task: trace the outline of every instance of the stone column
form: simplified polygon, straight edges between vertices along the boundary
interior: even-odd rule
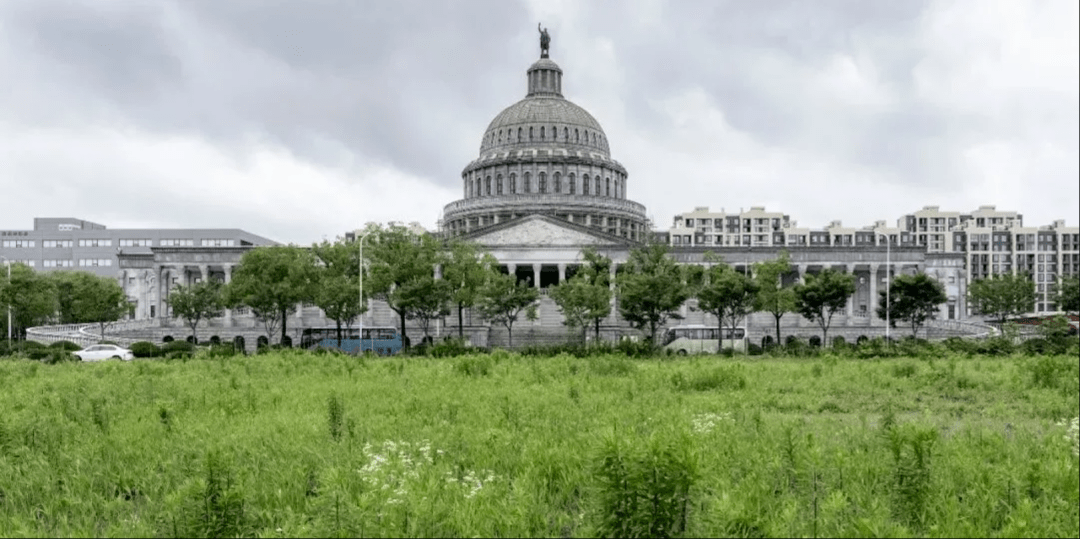
[[[155,317],[160,320],[162,316],[162,312],[164,304],[164,294],[165,272],[164,266],[157,265],[153,270],[156,272],[158,288],[157,286],[156,310]]]
[[[517,265],[513,263],[508,263],[507,266],[508,270],[508,274],[513,277],[514,277],[516,284],[516,275]]]
[[[533,274],[533,287],[539,289],[540,287],[540,280],[541,264],[534,263],[532,264]]]
[[[563,263],[558,264],[559,284],[562,284],[566,279],[566,265],[567,264]]]
[[[846,325],[849,326],[853,325],[855,318],[855,298],[858,293],[858,280],[854,280],[856,286],[855,291],[852,295],[848,297],[846,306],[847,312],[847,316]],[[855,264],[847,264],[847,273],[854,277],[855,273]]]
[[[868,322],[871,326],[876,318],[876,307],[878,303],[878,297],[877,286],[879,278],[878,273],[880,265],[874,264],[870,266],[869,275],[869,289],[870,299],[868,303]]]
[[[200,274],[200,279],[203,283],[209,279],[209,269],[208,265],[203,264],[198,266]]]

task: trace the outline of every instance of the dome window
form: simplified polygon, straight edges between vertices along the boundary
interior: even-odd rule
[[[544,172],[539,172],[538,189],[538,193],[543,194],[547,192],[546,173]]]
[[[516,194],[517,190],[516,179],[516,174],[511,172],[510,177],[510,183],[509,187],[511,195],[512,194]]]
[[[575,142],[579,143],[580,141],[580,133],[578,129],[576,127],[575,132]]]
[[[502,130],[499,130],[498,135],[498,141],[501,145],[502,141],[502,134],[503,134]]]
[[[530,193],[531,189],[530,180],[531,180],[531,176],[530,172],[525,172],[523,178],[523,193]]]
[[[588,174],[583,175],[583,186],[582,193],[586,195],[590,194],[590,178]]]
[[[561,180],[561,176],[560,172],[554,172],[554,193],[561,194],[562,190]]]
[[[530,126],[529,131],[529,141],[532,141],[534,137],[534,132],[533,127]]]
[[[569,135],[568,128],[566,127],[564,127],[564,141],[569,142]]]
[[[570,173],[569,178],[569,194],[573,195],[576,194],[576,177],[574,173]]]
[[[496,176],[496,195],[503,195],[503,178],[501,174]]]
[[[611,179],[607,177],[606,181],[605,196],[610,197],[611,195]]]
[[[485,194],[489,196],[492,195],[492,185],[491,176],[487,176],[485,181],[486,185],[486,192]]]

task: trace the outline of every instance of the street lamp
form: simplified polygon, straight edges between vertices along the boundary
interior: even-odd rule
[[[886,254],[887,277],[886,286],[886,323],[885,334],[887,342],[891,342],[890,336],[891,318],[891,302],[890,298],[891,276],[891,258],[890,254],[891,250],[891,241],[889,236],[880,232],[876,232],[877,235],[885,238],[887,247]],[[873,278],[877,278],[876,274]]]
[[[9,348],[12,340],[12,318],[10,301],[8,302],[7,309],[7,339],[6,343]],[[10,288],[11,283],[11,261],[5,257],[0,257],[3,259],[7,268],[7,280]]]
[[[362,347],[363,339],[363,312],[362,312],[364,306],[363,291],[363,240],[373,231],[369,231],[359,237],[359,260],[358,264],[359,274],[359,310],[361,311],[358,315],[359,323],[358,322],[359,330],[360,348],[359,352],[362,356],[363,351]]]

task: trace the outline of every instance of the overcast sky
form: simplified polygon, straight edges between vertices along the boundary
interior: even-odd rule
[[[762,205],[788,214],[802,226],[819,227],[838,219],[853,227],[896,218],[929,205],[965,212],[984,204],[1022,212],[1029,226],[1064,218],[1071,227],[1080,221],[1080,44],[1077,1],[701,0],[369,1],[167,0],[0,0],[0,229],[29,229],[34,217],[73,216],[116,227],[240,228],[283,242],[303,244],[336,237],[369,221],[416,221],[433,230],[444,205],[462,197],[460,170],[477,156],[483,131],[500,110],[525,97],[527,68],[538,56],[538,21],[550,30],[552,58],[564,69],[563,95],[591,112],[606,130],[614,158],[629,170],[628,197],[645,204],[658,229],[667,229],[674,215],[702,205],[730,211]]]

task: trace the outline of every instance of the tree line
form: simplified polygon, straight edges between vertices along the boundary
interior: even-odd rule
[[[464,338],[464,309],[475,309],[489,322],[506,328],[511,346],[514,323],[535,317],[540,292],[533,286],[501,271],[498,261],[474,244],[435,237],[393,224],[385,226],[371,225],[363,232],[363,261],[358,240],[323,241],[308,248],[291,245],[255,248],[244,254],[228,285],[213,279],[175,288],[166,295],[173,316],[183,319],[197,342],[199,322],[218,316],[227,308],[248,307],[271,341],[275,333],[286,343],[288,319],[300,304],[314,304],[336,323],[339,341],[366,310],[370,299],[382,300],[396,315],[407,346],[406,320],[413,320],[427,339],[434,321],[455,314],[460,340]],[[679,264],[669,256],[667,245],[655,244],[633,249],[618,273],[612,271],[613,260],[593,250],[584,250],[581,265],[566,279],[548,291],[566,321],[585,341],[590,328],[599,341],[601,323],[616,307],[622,317],[654,343],[658,332],[671,320],[680,320],[682,307],[691,299],[697,299],[696,308],[715,317],[719,327],[733,327],[753,312],[767,312],[774,318],[776,342],[781,342],[781,320],[791,312],[818,324],[825,343],[833,320],[856,290],[854,275],[828,269],[805,275],[802,282],[792,283],[790,256],[783,250],[775,259],[754,264],[751,272],[740,272],[713,253],[706,253],[705,266]],[[12,305],[14,325],[22,335],[28,327],[51,323],[99,323],[102,336],[108,324],[130,313],[132,308],[117,281],[84,272],[37,273],[27,266],[13,265],[11,282],[0,282],[0,308]],[[942,284],[924,274],[893,276],[888,291],[880,290],[875,313],[895,326],[903,323],[916,336],[947,299]],[[1034,310],[1035,285],[1027,275],[1001,275],[972,282],[968,290],[971,304],[977,311],[1000,321]],[[1061,281],[1056,297],[1061,309],[1077,313],[1080,300],[1075,276]]]

